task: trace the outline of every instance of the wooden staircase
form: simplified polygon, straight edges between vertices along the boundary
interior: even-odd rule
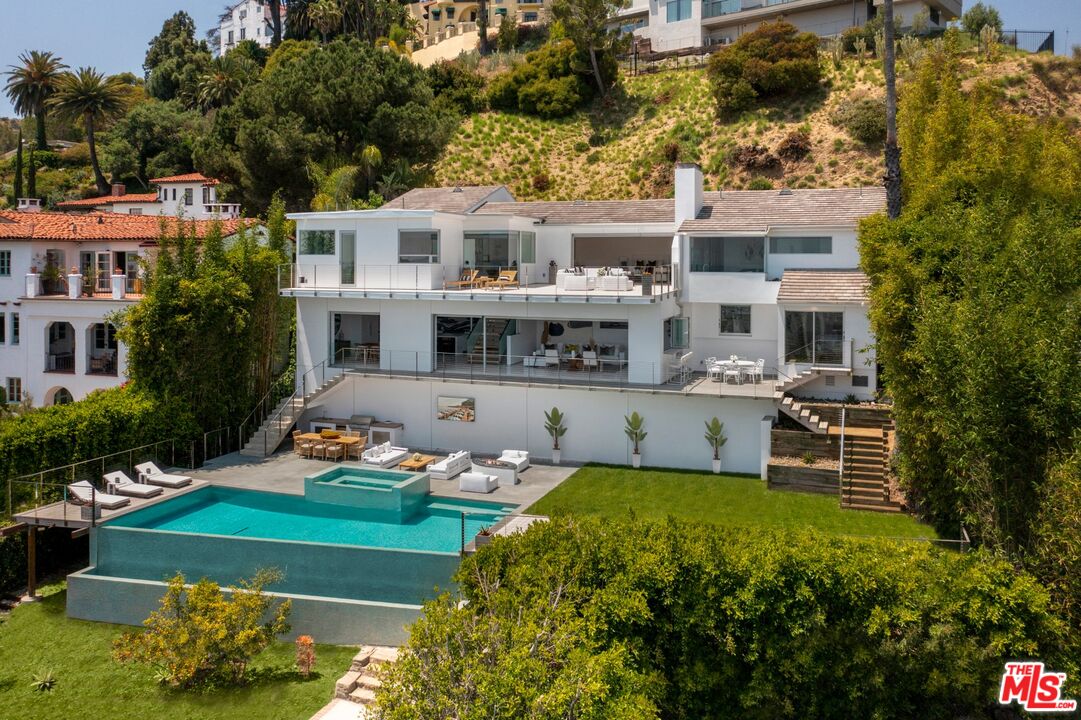
[[[886,470],[888,458],[888,437],[884,429],[853,427],[845,430],[843,441],[843,455],[841,473],[841,507],[882,512],[901,512],[902,506],[891,499]]]
[[[374,703],[376,690],[382,685],[377,673],[381,665],[394,662],[397,658],[398,648],[379,646],[362,646],[360,652],[354,657],[349,671],[338,680],[335,687],[335,695],[337,699],[348,700],[366,707]]]
[[[785,395],[778,406],[784,413],[812,432],[818,434],[829,434],[831,425],[790,395]]]
[[[492,364],[498,364],[502,358],[501,341],[511,320],[502,318],[485,318],[485,332],[476,334],[473,347],[468,349],[468,361],[472,363],[479,363],[486,362]],[[487,347],[485,350],[485,333],[487,337]]]
[[[341,373],[327,380],[312,392],[303,396],[295,393],[287,397],[273,410],[240,451],[241,456],[256,457],[265,457],[275,452],[290,432],[297,421],[311,402],[344,380],[345,374]]]

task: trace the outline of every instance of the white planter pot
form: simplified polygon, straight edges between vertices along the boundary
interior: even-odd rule
[[[478,534],[475,536],[474,543],[476,548],[480,548],[488,545],[492,542],[493,536],[491,535],[484,535]]]
[[[721,460],[715,458],[712,462],[712,469],[714,474],[719,474],[721,467]]]
[[[641,453],[632,453],[632,464],[633,468],[640,468],[641,464]]]
[[[554,464],[559,465],[561,458],[561,449],[553,449],[552,454],[552,460]]]

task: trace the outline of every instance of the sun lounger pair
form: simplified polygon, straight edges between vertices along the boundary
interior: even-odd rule
[[[138,473],[141,481],[151,485],[157,485],[170,488],[177,488],[187,486],[192,482],[192,477],[186,476],[169,474],[162,472],[154,462],[146,462],[141,464],[136,465],[135,469]]]

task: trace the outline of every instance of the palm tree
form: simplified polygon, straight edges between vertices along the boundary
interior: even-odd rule
[[[10,66],[5,92],[12,103],[16,112],[25,118],[33,114],[37,120],[36,137],[38,149],[48,149],[46,134],[46,118],[49,98],[55,90],[57,83],[67,66],[51,52],[29,51],[19,56],[20,65]]]
[[[900,216],[902,205],[902,183],[900,158],[901,152],[898,146],[897,129],[897,105],[895,51],[895,36],[893,0],[884,0],[884,37],[885,53],[883,59],[883,67],[886,89],[886,100],[885,185],[887,196],[887,213],[889,218],[895,219]]]
[[[282,42],[282,11],[281,0],[270,0],[269,5],[272,29],[272,47],[275,48]]]
[[[367,145],[360,154],[361,166],[364,168],[366,177],[366,189],[370,191],[374,188],[373,172],[381,165],[383,160],[381,152],[377,146],[373,145]]]
[[[307,14],[311,23],[321,32],[323,43],[326,43],[329,32],[342,23],[343,14],[336,0],[319,0],[308,7]]]
[[[81,119],[85,127],[91,163],[99,193],[105,195],[109,193],[110,186],[102,173],[96,151],[95,124],[121,113],[125,106],[125,88],[122,82],[115,77],[107,77],[91,67],[82,67],[75,73],[66,73],[59,82],[50,104],[57,112],[70,119]]]
[[[208,72],[200,78],[197,93],[199,105],[205,110],[222,107],[231,104],[257,72],[257,67],[254,62],[247,58],[234,53],[228,53],[212,60]]]

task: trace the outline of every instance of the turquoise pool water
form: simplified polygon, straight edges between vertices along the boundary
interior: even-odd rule
[[[367,547],[457,553],[461,546],[461,513],[466,512],[466,537],[467,543],[484,526],[490,526],[513,508],[492,503],[442,498],[425,497],[418,512],[398,523],[374,520],[361,508],[307,500],[301,496],[213,487],[129,514],[108,522],[107,527],[122,527],[238,538],[253,538]],[[366,478],[377,483],[380,478]]]

